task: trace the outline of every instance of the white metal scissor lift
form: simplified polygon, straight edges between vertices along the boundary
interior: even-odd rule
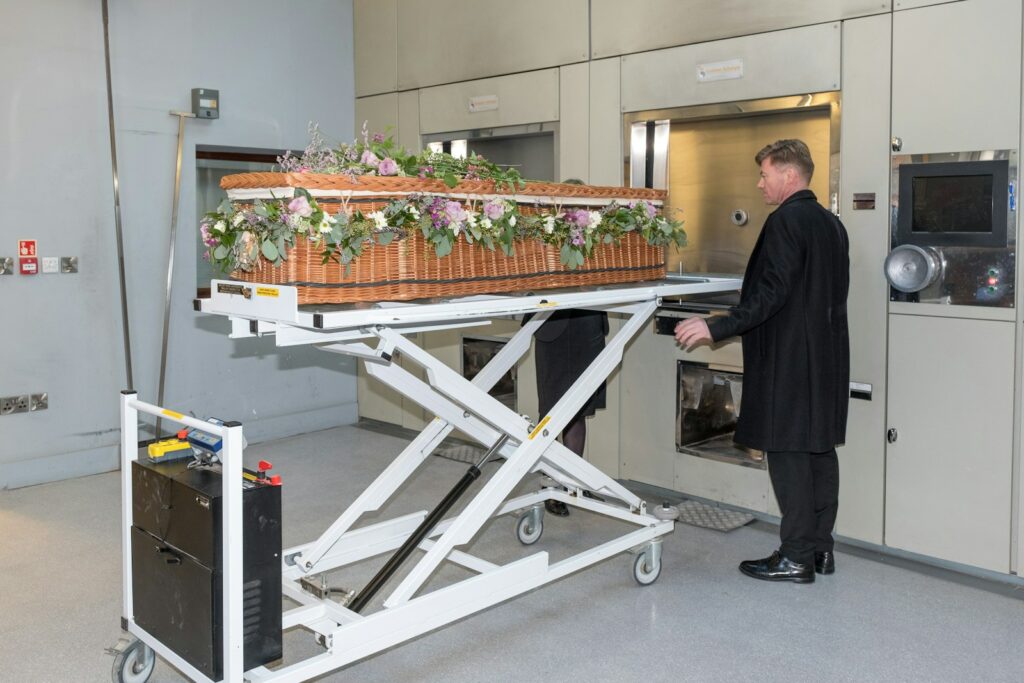
[[[214,280],[211,299],[197,300],[196,310],[230,317],[233,338],[274,335],[277,346],[315,345],[322,350],[362,358],[368,373],[413,400],[436,416],[359,497],[314,541],[284,550],[283,594],[300,606],[284,611],[283,628],[303,627],[315,633],[325,652],[275,670],[259,667],[243,672],[241,639],[242,627],[241,507],[242,455],[241,425],[230,423],[221,428],[138,400],[133,393],[121,396],[125,629],[141,641],[123,662],[124,680],[145,680],[152,668],[152,649],[195,681],[210,681],[133,621],[131,586],[131,461],[137,458],[137,412],[144,412],[223,436],[223,481],[240,483],[224,487],[224,533],[223,648],[224,682],[307,681],[628,550],[636,552],[633,575],[640,584],[651,584],[661,572],[661,538],[672,531],[673,523],[648,515],[644,501],[556,441],[556,437],[621,360],[625,346],[651,319],[662,298],[738,290],[741,282],[737,277],[693,276],[587,290],[556,290],[526,295],[481,295],[437,302],[390,303],[299,309],[295,288]],[[527,352],[534,332],[555,309],[598,309],[625,315],[625,322],[575,384],[536,425],[490,396],[487,391]],[[635,530],[553,564],[545,551],[500,566],[461,551],[490,519],[517,513],[516,535],[522,544],[534,544],[542,535],[544,500],[553,499],[634,525]],[[455,428],[489,449],[436,508],[357,528],[359,518],[382,507]],[[488,324],[492,318],[535,313],[471,382],[413,343],[405,334]],[[369,584],[346,605],[303,590],[301,580],[392,551],[394,555]],[[382,610],[364,616],[359,612],[415,550],[424,553],[385,599]],[[479,468],[492,457],[505,460],[458,514],[446,520],[441,518],[479,474]],[[475,576],[430,592],[420,592],[431,575],[446,560],[476,572]],[[514,488],[531,472],[543,473],[559,485],[509,499]],[[397,351],[425,370],[425,382],[391,361]],[[583,490],[597,493],[608,502],[581,496]],[[375,348],[361,341],[377,339]]]

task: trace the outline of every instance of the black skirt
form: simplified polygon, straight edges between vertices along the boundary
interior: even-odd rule
[[[548,414],[557,402],[605,347],[605,337],[608,330],[607,313],[596,311],[571,309],[556,312],[535,332],[536,346],[536,368],[540,419]],[[606,408],[606,385],[603,381],[600,386],[583,406],[576,417],[594,415],[597,409]]]

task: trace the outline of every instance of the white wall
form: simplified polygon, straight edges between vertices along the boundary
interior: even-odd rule
[[[275,349],[272,339],[229,341],[227,319],[199,316],[191,310],[195,289],[195,148],[197,144],[266,148],[303,148],[310,119],[337,138],[346,139],[353,129],[354,91],[351,0],[309,0],[288,7],[266,0],[110,1],[111,57],[135,386],[142,399],[156,402],[162,333],[177,127],[169,110],[189,110],[191,87],[221,90],[221,119],[186,123],[165,404],[180,411],[243,421],[250,442],[354,421],[356,416],[354,366],[310,349]],[[0,487],[11,487],[117,468],[117,391],[126,387],[118,287],[100,0],[69,0],[28,3],[0,0],[0,79],[5,95],[0,101],[0,138],[4,152],[0,165],[0,256],[15,255],[18,238],[38,238],[41,256],[79,255],[78,275],[2,276],[0,280],[0,396],[48,391],[51,407],[41,412],[0,416]]]

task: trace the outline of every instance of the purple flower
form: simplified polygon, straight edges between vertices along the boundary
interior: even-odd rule
[[[379,162],[378,169],[378,173],[382,176],[393,176],[398,174],[398,165],[392,158],[385,158]]]
[[[313,211],[305,196],[301,195],[291,200],[288,205],[288,210],[302,217],[309,217],[312,215]]]
[[[505,211],[505,206],[503,201],[499,199],[493,199],[486,202],[483,207],[484,212],[488,219],[493,221],[501,218]]]
[[[466,219],[466,213],[461,203],[454,201],[447,201],[444,209],[446,217],[447,217],[450,223],[463,223]]]
[[[385,140],[385,136],[381,133],[374,133],[372,137],[372,141],[379,143],[384,141]]]
[[[380,162],[378,158],[372,151],[367,149],[362,154],[360,159],[360,163],[376,168]]]

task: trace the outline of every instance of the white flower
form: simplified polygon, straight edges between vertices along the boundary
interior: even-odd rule
[[[552,234],[554,230],[555,224],[555,218],[551,215],[547,215],[544,220],[544,226],[543,228],[546,234]]]
[[[516,224],[516,217],[513,215],[511,215],[508,220],[509,225],[513,228]]]
[[[368,217],[373,220],[375,224],[377,229],[384,229],[388,227],[387,219],[383,212],[384,211],[375,211],[370,213]]]
[[[216,231],[223,233],[226,229],[226,224],[224,220],[219,220],[213,226]]]
[[[477,219],[477,214],[473,212],[467,212],[466,223],[471,227],[476,227],[478,222]]]
[[[450,224],[452,226],[454,235],[457,237],[463,228],[463,224],[458,222],[454,222]]]
[[[243,212],[239,212],[235,214],[232,220],[232,225],[237,228],[245,219]]]
[[[597,228],[601,221],[602,217],[600,213],[595,211],[590,211],[588,217],[588,224],[586,230],[591,231]]]
[[[415,219],[418,220],[420,217],[420,213],[414,205],[410,204],[406,208],[407,212]]]
[[[480,227],[486,230],[490,230],[493,225],[491,220],[485,216],[479,222]]]
[[[332,225],[336,223],[336,219],[324,212],[323,217],[318,227],[320,233],[330,233],[332,230]]]

